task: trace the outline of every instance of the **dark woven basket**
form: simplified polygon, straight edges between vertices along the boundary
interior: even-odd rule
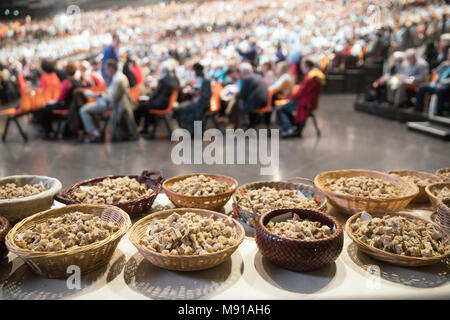
[[[140,176],[134,175],[130,175],[127,177],[136,179],[141,183],[145,183],[149,189],[153,189],[154,193],[150,195],[141,197],[134,200],[110,204],[127,212],[131,217],[148,211],[151,207],[157,195],[161,192],[163,177],[161,171],[157,170],[149,170],[147,171],[143,171]],[[65,204],[76,204],[80,203],[72,198],[71,193],[81,186],[92,186],[108,177],[112,179],[127,176],[125,175],[120,175],[114,176],[110,175],[81,181],[74,184],[61,193],[54,197],[56,200]],[[155,179],[151,177],[155,175]]]
[[[343,230],[340,224],[333,218],[319,211],[304,209],[279,209],[263,214],[256,225],[256,243],[263,256],[275,264],[290,270],[303,272],[318,269],[327,265],[335,261],[340,254],[343,248]],[[314,240],[300,240],[283,238],[268,231],[265,225],[274,217],[287,212],[294,212],[302,219],[307,219],[313,221],[317,221],[328,226],[332,229],[335,225],[336,229],[330,237],[324,239]]]
[[[8,251],[5,244],[5,238],[10,229],[10,224],[7,219],[1,216],[0,217],[0,258],[4,257],[6,255]]]

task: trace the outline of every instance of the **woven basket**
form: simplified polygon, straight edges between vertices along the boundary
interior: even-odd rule
[[[344,239],[343,234],[343,230],[339,223],[333,218],[319,211],[304,209],[279,209],[263,214],[260,218],[256,226],[255,231],[256,243],[262,255],[275,264],[287,269],[301,272],[313,270],[321,268],[335,261],[342,251]],[[307,219],[313,221],[317,221],[330,227],[331,229],[336,228],[332,235],[324,239],[314,240],[301,240],[285,238],[279,236],[269,231],[265,226],[272,218],[287,212],[294,212],[302,219]]]
[[[436,176],[440,177],[442,181],[446,182],[450,182],[450,177],[445,174],[450,174],[450,168],[440,168],[442,169],[438,169],[435,173]]]
[[[62,186],[60,181],[54,178],[44,176],[28,175],[16,175],[3,178],[0,179],[0,185],[4,185],[8,183],[14,183],[19,186],[23,186],[27,184],[42,184],[48,190],[32,196],[22,198],[8,199],[0,200],[0,215],[5,217],[12,224],[17,222],[37,212],[43,211],[48,209],[52,206],[54,197],[60,191]]]
[[[438,191],[444,187],[450,188],[450,182],[439,182],[441,183],[436,183],[428,185],[425,189],[425,191],[427,194],[429,198],[431,204],[434,210],[437,210],[438,199],[435,194]]]
[[[238,182],[234,178],[222,175],[199,173],[189,174],[173,177],[164,181],[163,188],[167,196],[176,207],[187,208],[195,208],[206,209],[216,211],[220,211],[228,201],[238,186]],[[216,195],[206,196],[189,196],[173,192],[169,189],[174,183],[192,176],[196,176],[199,175],[203,175],[227,184],[231,187],[230,191]]]
[[[389,174],[396,174],[400,176],[413,176],[417,177],[421,179],[428,179],[433,183],[442,182],[441,178],[433,174],[421,171],[407,170],[394,170],[386,172]],[[426,192],[425,191],[425,187],[417,186],[419,189],[419,194],[410,202],[413,203],[425,203],[429,202],[429,198]]]
[[[177,213],[181,215],[188,212],[193,212],[200,215],[209,217],[213,216],[224,219],[228,219],[230,217],[217,212],[203,209],[187,208],[177,208],[154,213],[145,217],[134,224],[130,231],[129,239],[142,255],[153,264],[164,269],[180,271],[193,271],[209,269],[218,265],[224,262],[229,258],[242,242],[245,236],[245,231],[241,224],[235,220],[233,220],[238,237],[236,244],[224,250],[214,253],[210,253],[202,255],[172,255],[159,253],[150,250],[140,245],[140,241],[147,233],[147,229],[150,221],[156,218],[162,219],[168,217],[173,213]]]
[[[7,250],[4,239],[5,239],[6,236],[10,229],[10,225],[7,219],[1,216],[0,217],[0,259],[6,255],[7,254]]]
[[[353,240],[360,250],[375,259],[381,261],[400,266],[409,267],[415,267],[431,265],[439,262],[446,257],[450,255],[450,249],[443,256],[429,257],[416,257],[404,256],[388,252],[371,246],[363,242],[356,237],[351,228],[351,224],[355,223],[357,218],[361,216],[361,211],[351,216],[347,221],[345,226],[345,230],[348,236]],[[370,212],[372,217],[381,217],[385,215],[402,216],[409,219],[424,221],[427,223],[432,223],[437,230],[441,231],[448,244],[449,237],[445,230],[436,224],[426,220],[410,214],[400,213],[395,213],[383,211],[379,212]]]
[[[150,210],[156,197],[161,191],[161,181],[164,179],[160,170],[151,170],[149,171],[143,171],[140,176],[134,175],[130,175],[127,177],[137,179],[141,183],[145,183],[149,189],[154,191],[152,194],[128,201],[121,202],[110,204],[125,211],[132,217]],[[126,177],[125,175],[120,175],[114,176],[110,175],[108,176],[104,176],[78,182],[68,188],[63,192],[55,197],[56,200],[65,204],[75,204],[80,203],[72,198],[72,193],[81,186],[89,186],[94,185],[107,178],[111,178],[112,179],[122,177]],[[155,175],[155,179],[151,177]]]
[[[405,181],[398,177],[376,171],[360,169],[362,170],[342,170],[323,172],[316,176],[313,183],[326,195],[329,202],[335,207],[347,215],[351,215],[357,212],[364,211],[399,211],[405,208],[419,192],[418,187]],[[371,178],[378,178],[391,183],[401,190],[402,190],[404,195],[387,199],[377,199],[355,196],[331,191],[325,187],[326,180],[331,178],[336,179],[343,177],[348,177],[364,176]]]
[[[233,209],[235,216],[253,228],[256,224],[261,216],[256,212],[244,209],[240,204],[242,198],[238,198],[247,190],[259,189],[263,187],[270,187],[279,190],[298,190],[304,194],[309,194],[311,195],[320,201],[320,207],[316,210],[326,212],[327,208],[327,201],[324,193],[315,187],[311,180],[303,178],[292,178],[287,181],[263,181],[246,184],[239,187],[232,197],[233,201]],[[295,179],[297,181],[301,181],[301,183],[294,183]],[[272,210],[279,209],[273,206]]]
[[[446,198],[438,200],[437,209],[437,215],[436,220],[438,224],[442,227],[450,234],[450,198]]]
[[[80,269],[81,273],[85,273],[96,269],[108,263],[114,252],[122,236],[126,234],[131,225],[130,217],[122,210],[114,206],[94,205],[71,205],[48,210],[34,215],[16,224],[6,237],[6,244],[9,250],[17,255],[25,261],[35,273],[41,276],[49,278],[64,278],[68,277],[67,268],[72,265],[77,265]],[[120,229],[106,239],[81,247],[53,252],[42,252],[23,249],[16,245],[15,241],[18,234],[22,233],[39,223],[45,222],[50,218],[54,218],[75,211],[93,214],[99,216],[102,220],[115,222],[119,225]]]

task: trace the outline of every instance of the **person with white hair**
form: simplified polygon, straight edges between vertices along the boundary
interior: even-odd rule
[[[376,90],[376,97],[378,102],[381,103],[385,101],[385,97],[387,88],[396,83],[396,77],[401,71],[401,67],[403,63],[405,56],[404,52],[400,51],[393,52],[393,54],[389,62],[385,66],[385,71],[383,75],[378,79],[372,83],[372,87]]]

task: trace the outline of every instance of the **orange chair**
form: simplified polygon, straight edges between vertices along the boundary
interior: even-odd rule
[[[279,99],[274,101],[274,105],[278,107],[286,104],[291,100],[289,99]],[[291,91],[291,94],[295,92],[299,89],[300,85],[299,84],[295,84],[297,85],[294,85]]]
[[[8,117],[7,119],[2,137],[2,141],[5,142],[10,122],[13,121],[16,125],[21,135],[25,142],[27,142],[28,138],[26,134],[22,128],[18,120],[21,117],[31,112],[33,106],[32,95],[30,91],[25,91],[21,96],[20,103],[18,108],[9,108],[5,110],[0,111],[0,115]]]
[[[139,85],[135,85],[135,86],[130,88],[130,93],[129,91],[132,101],[136,103],[139,101],[139,98],[141,94],[141,86]]]
[[[268,98],[266,106],[262,108],[251,111],[250,118],[250,127],[255,127],[256,122],[255,115],[256,117],[260,116],[267,117],[265,123],[267,128],[269,128],[270,124],[270,115],[272,111],[272,103],[273,93],[270,89],[268,92]]]
[[[179,90],[177,89],[171,94],[170,99],[168,105],[166,109],[158,110],[160,109],[151,109],[149,110],[149,114],[154,117],[155,121],[150,137],[152,140],[155,136],[156,131],[159,121],[163,120],[165,124],[170,135],[172,134],[172,129],[170,125],[170,120],[169,115],[171,115],[175,102],[177,101],[178,97]]]
[[[218,124],[216,118],[217,113],[220,111],[221,106],[220,95],[223,89],[223,87],[221,83],[220,82],[216,82],[212,84],[212,95],[210,101],[210,106],[209,111],[205,113],[203,119],[202,123],[203,127],[203,132],[209,119],[212,119],[214,123],[214,127],[218,129]]]
[[[39,88],[34,91],[32,107],[32,110],[35,111],[40,109],[43,108],[44,104],[45,104],[42,89]]]

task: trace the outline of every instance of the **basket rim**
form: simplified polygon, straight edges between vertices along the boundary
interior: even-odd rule
[[[329,195],[340,198],[344,198],[349,199],[355,201],[367,201],[380,203],[391,202],[395,202],[408,199],[414,197],[418,195],[420,191],[418,187],[414,184],[410,184],[399,177],[396,177],[386,173],[374,170],[360,169],[344,169],[346,170],[341,170],[325,171],[318,174],[314,179],[314,183],[316,187],[329,196]],[[327,175],[338,173],[347,173],[345,172],[362,173],[359,175],[364,175],[364,173],[375,173],[382,176],[387,176],[396,180],[402,185],[407,185],[416,190],[414,191],[416,192],[407,194],[400,196],[383,199],[366,197],[356,196],[351,195],[344,193],[332,191],[322,185],[319,181],[319,179]],[[403,189],[402,187],[399,189]]]
[[[186,199],[207,200],[211,199],[213,197],[224,196],[228,196],[233,194],[237,190],[238,186],[238,182],[234,177],[219,174],[199,173],[191,173],[193,174],[188,174],[175,176],[165,180],[162,184],[162,188],[163,188],[166,194],[168,193],[176,195],[182,197]],[[197,176],[199,175],[208,176],[212,178],[217,177],[225,178],[230,181],[234,182],[234,187],[231,183],[227,183],[232,189],[229,191],[213,195],[203,196],[194,196],[186,195],[172,191],[167,185],[176,181],[181,180],[193,176]]]
[[[2,185],[5,180],[16,179],[38,179],[44,182],[50,182],[53,184],[51,188],[37,194],[25,197],[20,198],[4,199],[0,199],[0,205],[7,204],[12,204],[23,203],[34,200],[38,199],[42,199],[48,197],[52,197],[59,193],[62,188],[62,183],[58,179],[51,177],[47,176],[33,175],[14,175],[0,178],[0,185]]]
[[[425,191],[429,197],[431,197],[434,199],[438,200],[439,198],[432,193],[431,188],[435,187],[439,187],[444,188],[442,187],[446,186],[450,187],[450,182],[436,182],[438,183],[429,184],[429,185],[425,187]]]
[[[450,167],[445,167],[447,168],[442,168],[438,169],[435,171],[435,175],[437,175],[444,172],[450,172]]]
[[[436,184],[438,182],[442,182],[442,179],[438,176],[432,173],[427,172],[423,171],[416,170],[400,169],[394,169],[396,170],[392,170],[386,171],[386,173],[391,174],[397,174],[401,176],[404,176],[401,174],[408,175],[407,173],[413,174],[417,174],[416,177],[420,177],[420,175],[426,176],[430,179],[432,179],[436,180]]]
[[[77,204],[54,208],[48,210],[34,214],[22,220],[18,223],[10,230],[5,238],[6,245],[10,251],[18,255],[26,255],[30,258],[46,257],[53,258],[65,255],[73,255],[93,249],[96,249],[108,243],[121,238],[126,234],[131,226],[131,220],[128,214],[123,210],[115,206],[109,205],[78,204]],[[49,252],[45,251],[37,251],[21,248],[16,245],[14,238],[19,228],[31,223],[35,219],[52,213],[61,210],[67,210],[67,208],[76,207],[81,210],[80,206],[83,207],[110,209],[115,211],[121,215],[125,222],[123,226],[119,227],[118,231],[106,238],[88,245],[74,248],[70,248],[62,250]]]
[[[233,218],[221,213],[206,209],[194,208],[174,208],[155,212],[139,220],[133,225],[129,231],[129,239],[132,244],[140,251],[163,258],[178,259],[184,259],[188,258],[193,259],[207,258],[232,250],[236,250],[245,238],[245,230],[239,222]],[[154,251],[148,249],[138,243],[135,242],[133,235],[136,231],[137,228],[142,226],[146,224],[151,220],[157,216],[163,214],[169,213],[192,212],[198,212],[200,211],[223,219],[231,218],[235,226],[239,231],[237,233],[239,237],[234,245],[221,250],[216,252],[199,255],[176,255],[164,254]]]
[[[445,258],[450,255],[450,247],[448,247],[445,254],[437,256],[429,257],[418,257],[404,256],[385,251],[378,248],[373,247],[357,239],[353,232],[351,230],[351,224],[361,215],[363,211],[354,214],[347,219],[345,226],[345,230],[347,234],[354,243],[361,249],[367,251],[371,251],[387,257],[413,262],[413,261],[420,262],[437,261]],[[433,221],[429,221],[421,217],[416,216],[408,213],[395,212],[387,211],[374,211],[369,214],[376,217],[384,215],[397,216],[402,216],[408,219],[414,219],[422,221],[431,224],[438,230],[442,233],[444,238],[449,242],[449,235],[443,228]]]
[[[135,178],[135,179],[139,177],[139,175],[105,175],[107,176],[102,176],[79,181],[66,188],[61,194],[61,195],[69,200],[75,204],[86,204],[73,199],[71,195],[75,189],[87,184],[104,180],[104,179],[109,178],[113,179],[118,178],[124,177]],[[156,197],[162,190],[162,184],[156,181],[155,185],[157,186],[157,191],[151,189],[155,192],[148,195],[144,195],[136,199],[113,203],[109,204],[104,204],[113,206],[133,204],[134,203],[143,200],[148,199],[154,196]]]
[[[278,240],[287,241],[291,241],[289,242],[299,244],[308,243],[308,244],[315,243],[323,243],[332,241],[337,239],[343,233],[343,229],[340,223],[333,217],[322,212],[318,210],[311,209],[295,208],[284,208],[272,210],[261,215],[260,219],[258,220],[257,225],[265,232]],[[288,238],[289,237],[282,237],[268,230],[264,224],[263,225],[263,220],[270,214],[276,213],[274,217],[284,213],[291,212],[294,211],[298,212],[305,211],[314,212],[329,219],[333,222],[336,227],[336,231],[328,237],[321,239],[308,240]]]

